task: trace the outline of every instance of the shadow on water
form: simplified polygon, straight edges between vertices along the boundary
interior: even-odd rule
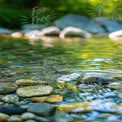
[[[1,37],[0,44],[0,65],[1,73],[0,71],[1,81],[15,81],[16,79],[25,78],[35,79],[37,80],[39,79],[54,82],[60,75],[65,74],[71,72],[79,72],[87,70],[92,71],[96,71],[109,70],[111,69],[117,72],[120,72],[122,68],[122,54],[121,56],[122,49],[122,45],[113,42],[105,38],[95,38],[87,40],[85,40],[78,38],[67,38],[63,40],[62,40],[58,38],[54,38],[44,37],[39,40],[16,39],[10,37]]]

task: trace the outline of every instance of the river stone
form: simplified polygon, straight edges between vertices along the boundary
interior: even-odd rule
[[[53,89],[53,87],[46,85],[48,86],[39,85],[37,86],[30,86],[24,87],[17,89],[17,95],[19,95],[21,97],[29,97],[38,96],[47,95],[51,93]]]
[[[0,113],[0,122],[8,122],[8,119],[10,117],[6,114]]]
[[[56,108],[53,104],[43,103],[31,103],[29,106],[28,111],[41,116],[49,116],[53,114]]]
[[[60,29],[57,27],[49,27],[42,29],[41,32],[43,36],[58,36],[60,32]]]
[[[11,95],[7,95],[2,98],[3,101],[9,103],[16,103],[14,104],[18,103],[19,99],[20,98],[16,95],[12,94]]]
[[[25,114],[24,112],[21,116],[22,119],[25,120],[34,119],[36,117],[33,113],[27,112]]]
[[[63,101],[63,96],[59,95],[49,95],[51,96],[43,97],[36,97],[32,98],[32,101],[35,102],[47,102],[52,103],[59,102]]]
[[[38,80],[36,81],[28,79],[18,79],[20,80],[16,80],[16,84],[22,86],[29,86],[33,85],[31,86],[35,85],[39,85],[40,83],[40,85],[47,84],[47,82],[45,81]]]
[[[82,29],[74,27],[68,27],[63,30],[61,32],[59,36],[61,38],[70,37],[74,36],[75,37],[77,37],[90,38],[92,35],[88,32]]]
[[[78,79],[81,75],[82,74],[75,73],[71,73],[73,74],[64,75],[58,78],[57,81],[61,83],[68,82],[70,82]]]
[[[110,74],[100,73],[90,72],[92,73],[86,73],[83,78],[81,82],[89,85],[91,83],[96,83],[102,85],[103,84],[107,84],[108,82],[113,80],[113,78]]]
[[[9,118],[9,122],[22,122],[22,120],[20,116],[18,115],[14,115]]]
[[[39,122],[52,122],[50,120],[44,117],[38,116],[36,116],[35,119],[36,120]]]
[[[20,38],[24,35],[20,32],[15,32],[11,34],[12,37],[16,38]]]
[[[89,105],[90,107],[90,103],[88,102],[71,102],[73,103],[68,103],[60,105],[57,107],[60,111],[69,112],[75,112],[73,113],[82,112],[89,112],[90,110]]]
[[[12,106],[0,106],[0,112],[5,114],[12,115],[17,115],[21,114],[25,112],[25,110],[20,107]]]
[[[0,94],[5,94],[14,93],[18,87],[16,84],[12,83],[0,83]]]

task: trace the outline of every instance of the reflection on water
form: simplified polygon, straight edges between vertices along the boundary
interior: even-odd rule
[[[5,81],[8,80],[12,81],[14,79],[24,78],[39,79],[53,81],[58,77],[63,74],[70,72],[87,71],[85,70],[94,71],[101,71],[105,70],[108,71],[121,73],[122,65],[122,45],[113,42],[105,38],[100,38],[85,40],[78,38],[69,38],[62,40],[58,38],[54,38],[44,37],[43,36],[41,40],[30,40],[30,41],[23,39],[16,39],[4,36],[0,38],[1,39],[0,46],[0,67],[1,71],[0,72],[1,80]]]

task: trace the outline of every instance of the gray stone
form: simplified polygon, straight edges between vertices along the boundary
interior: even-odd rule
[[[61,38],[63,38],[69,36],[69,37],[72,36],[70,37],[74,36],[77,37],[90,38],[92,35],[88,32],[79,28],[73,27],[68,27],[66,28],[62,31],[61,32],[59,36]]]
[[[45,116],[49,116],[53,114],[56,108],[53,104],[43,103],[31,103],[29,106],[28,111],[38,115]]]
[[[42,29],[41,32],[43,36],[58,36],[60,32],[60,29],[57,27],[49,27]]]
[[[44,117],[38,116],[36,116],[35,119],[36,120],[40,122],[52,122],[50,120]]]
[[[84,16],[72,14],[67,14],[69,15],[66,15],[63,17],[55,21],[55,25],[60,28],[63,29],[70,26],[75,27],[82,29],[84,29],[86,25],[87,25],[90,20],[90,19]]]
[[[10,117],[6,114],[0,113],[0,122],[8,122],[8,119]]]
[[[18,115],[14,115],[9,118],[9,122],[22,122],[22,120],[20,116]]]
[[[14,93],[18,87],[16,84],[10,83],[0,83],[0,94],[5,94]]]
[[[34,117],[36,116],[32,113],[28,112],[24,113],[21,115],[21,118],[24,120],[28,120],[36,118]]]
[[[14,104],[18,103],[19,99],[20,98],[16,95],[12,94],[11,95],[7,95],[2,98],[3,101],[9,103],[16,103]]]
[[[34,120],[26,120],[28,121],[23,121],[26,122],[38,122]]]
[[[30,86],[24,87],[17,89],[17,95],[19,95],[21,97],[29,97],[38,96],[47,95],[51,93],[53,89],[51,86],[47,85],[48,86],[39,85],[37,86]]]

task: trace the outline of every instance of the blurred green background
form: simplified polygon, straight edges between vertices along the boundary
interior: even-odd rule
[[[51,21],[53,21],[69,13],[71,13],[83,15],[93,18],[96,17],[108,17],[114,19],[121,19],[122,9],[122,0],[56,0],[34,0],[0,0],[0,25],[1,27],[14,28],[19,28],[23,24],[21,20],[23,18],[21,17],[26,17],[28,19],[28,23],[31,23],[32,20],[31,19],[33,8],[37,6],[39,8],[42,10],[41,8],[46,8],[48,9],[44,12],[40,12],[40,14],[38,14],[38,18],[39,16],[40,18],[45,15],[50,15],[52,11],[55,13],[55,17],[53,17]]]

